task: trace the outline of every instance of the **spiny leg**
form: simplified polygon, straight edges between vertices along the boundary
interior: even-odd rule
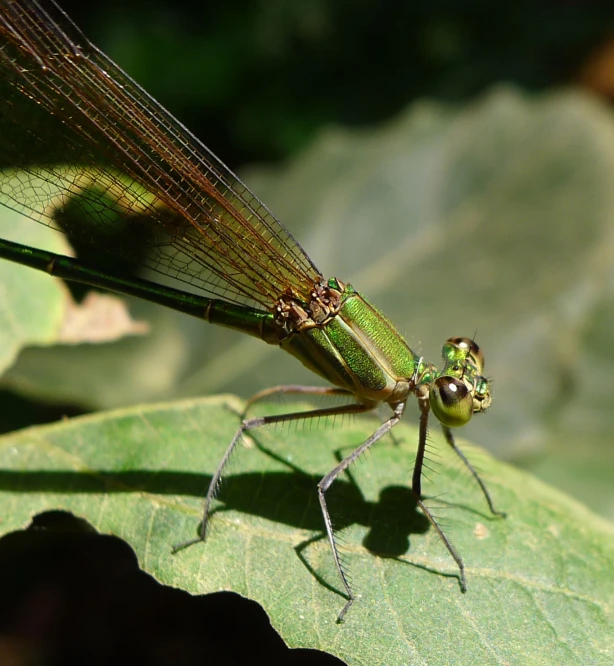
[[[353,393],[346,389],[331,387],[308,386],[302,385],[278,385],[260,391],[249,398],[245,407],[244,413],[256,402],[276,394],[313,395],[340,396],[353,397]],[[394,432],[390,432],[391,438],[396,447],[400,442],[396,439]],[[381,423],[388,419],[382,415],[377,411],[377,416]]]
[[[463,592],[467,590],[466,586],[465,567],[462,559],[455,547],[442,530],[431,511],[427,508],[421,498],[421,479],[424,462],[427,436],[428,418],[430,406],[428,396],[418,398],[420,410],[419,444],[412,479],[412,491],[418,505],[424,514],[440,537],[446,548],[456,563],[459,569],[460,585]]]
[[[250,397],[246,403],[244,413],[255,403],[277,393],[281,394],[310,395],[339,395],[349,397],[353,397],[352,393],[346,389],[330,387],[309,386],[299,385],[278,385],[260,391]]]
[[[244,413],[256,402],[276,394],[313,395],[338,396],[353,397],[353,393],[346,389],[331,387],[310,386],[300,385],[276,385],[278,386],[268,388],[258,392],[250,397],[246,404]],[[390,436],[395,446],[399,446],[399,442],[396,438],[394,432],[390,432]],[[377,416],[381,423],[388,419],[382,415],[377,411]]]
[[[215,497],[225,468],[242,436],[247,432],[256,428],[275,423],[280,423],[312,418],[350,414],[359,414],[372,410],[372,405],[357,403],[348,405],[310,410],[306,412],[295,412],[286,414],[258,417],[244,420],[232,439],[219,464],[211,480],[205,500],[202,520],[198,536],[194,538],[173,546],[172,551],[174,553],[200,542],[206,539],[208,524],[212,503]]]
[[[452,432],[449,427],[442,425],[443,434],[447,442],[462,461],[480,487],[487,502],[490,510],[493,515],[501,517],[506,517],[506,513],[498,510],[494,506],[491,494],[476,470],[466,457],[462,450],[457,446]]]
[[[318,483],[318,494],[327,533],[335,564],[348,598],[336,621],[341,624],[345,615],[353,603],[355,598],[346,575],[343,569],[336,544],[334,532],[330,515],[326,502],[325,495],[336,478],[342,473],[369,448],[391,430],[401,419],[406,403],[402,402],[395,406],[392,416],[385,422],[364,442],[349,455],[345,458]]]

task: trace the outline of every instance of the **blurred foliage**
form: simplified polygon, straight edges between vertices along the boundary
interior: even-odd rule
[[[363,292],[395,322],[415,351],[436,362],[444,339],[452,335],[475,335],[485,352],[486,372],[494,378],[494,407],[468,424],[467,435],[499,456],[537,468],[550,480],[581,498],[606,516],[614,516],[610,378],[614,370],[611,337],[614,242],[612,237],[614,149],[614,120],[608,108],[581,94],[569,92],[534,99],[504,88],[463,109],[419,102],[394,121],[374,131],[327,131],[284,169],[246,171],[245,178],[298,237],[325,275],[338,275]],[[0,264],[5,272],[2,310],[6,315],[2,362],[8,366],[21,348],[18,362],[4,375],[4,384],[34,397],[96,409],[230,391],[245,397],[264,387],[284,383],[312,383],[318,379],[278,348],[145,302],[131,303],[132,317],[150,323],[149,335],[130,335],[116,342],[94,345],[86,327],[80,345],[64,321],[75,309],[66,289],[39,293],[39,284],[48,288],[49,277],[22,267]],[[49,230],[0,209],[0,236],[40,246],[44,243],[28,234]],[[413,403],[406,418],[416,418]]]
[[[425,97],[453,101],[468,100],[497,82],[507,82],[535,91],[573,80],[585,60],[614,28],[614,6],[610,0],[543,0],[532,3],[497,3],[481,0],[231,0],[216,2],[196,0],[92,0],[88,3],[68,0],[60,3],[83,31],[230,165],[285,157],[307,143],[320,125],[331,123],[354,126],[380,122],[400,111],[411,100]]]

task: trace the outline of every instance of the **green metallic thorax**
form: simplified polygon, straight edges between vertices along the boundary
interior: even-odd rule
[[[359,399],[366,402],[384,402],[395,403],[404,400],[416,385],[416,381],[428,368],[411,350],[392,323],[379,311],[349,285],[343,285],[332,279],[327,285],[342,290],[338,312],[322,323],[308,322],[295,331],[291,331],[280,343],[281,348],[296,357],[308,368],[334,385],[349,390]]]

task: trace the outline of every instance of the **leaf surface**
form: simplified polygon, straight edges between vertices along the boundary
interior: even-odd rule
[[[425,488],[429,505],[445,525],[445,530],[467,565],[468,592],[460,593],[455,565],[413,502],[408,487],[418,433],[404,422],[396,429],[397,443],[385,439],[332,487],[330,505],[346,565],[359,598],[341,626],[334,622],[345,600],[336,591],[340,585],[323,531],[315,483],[336,464],[335,450],[347,453],[373,430],[375,419],[266,429],[257,435],[258,447],[238,448],[226,476],[208,540],[172,556],[170,546],[195,535],[207,485],[238,424],[239,401],[217,397],[127,409],[85,417],[6,435],[0,439],[0,508],[3,533],[25,527],[36,513],[61,507],[89,520],[98,530],[122,537],[135,549],[142,567],[162,582],[197,594],[230,589],[260,602],[288,645],[324,649],[353,664],[610,664],[614,659],[614,530],[609,523],[537,479],[494,460],[478,449],[468,449],[470,458],[479,466],[498,506],[509,513],[505,520],[490,517],[480,492],[435,432],[429,461],[434,470]]]

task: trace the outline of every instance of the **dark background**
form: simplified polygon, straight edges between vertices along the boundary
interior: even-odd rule
[[[608,0],[550,0],[528,3],[496,3],[472,0],[403,1],[399,0],[247,0],[201,1],[89,0],[64,0],[62,7],[94,42],[195,133],[232,168],[254,161],[285,159],[307,143],[320,126],[332,123],[355,127],[381,122],[397,113],[413,100],[424,97],[457,102],[467,101],[494,84],[507,81],[532,92],[589,77],[590,60],[614,33],[614,4]]]

